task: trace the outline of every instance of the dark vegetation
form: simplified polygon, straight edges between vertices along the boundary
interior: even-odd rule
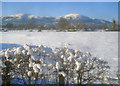
[[[31,30],[36,29],[37,29],[39,33],[41,30],[49,30],[64,31],[70,31],[68,32],[73,31],[77,31],[81,30],[88,31],[103,30],[110,31],[119,31],[118,27],[119,29],[119,27],[115,20],[113,19],[112,23],[110,24],[98,24],[100,25],[94,24],[86,24],[86,22],[82,21],[83,22],[78,22],[74,24],[72,24],[68,21],[66,19],[62,19],[56,24],[47,25],[43,24],[38,24],[34,22],[27,24],[23,24],[15,25],[11,23],[7,23],[6,25],[2,25],[2,28],[7,28],[7,30],[26,30],[33,29]]]

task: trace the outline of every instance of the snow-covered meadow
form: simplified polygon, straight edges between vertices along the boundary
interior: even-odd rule
[[[2,46],[1,49],[10,48],[16,46],[20,46],[25,44],[38,45],[44,45],[46,46],[55,48],[56,47],[62,47],[67,46],[69,48],[75,49],[79,50],[83,52],[87,51],[91,53],[93,57],[94,56],[95,56],[107,61],[108,61],[109,64],[111,68],[112,74],[111,76],[115,78],[116,78],[115,72],[116,73],[118,69],[117,67],[118,65],[118,32],[51,32],[45,32],[47,31],[41,32],[36,32],[18,31],[12,32],[0,32],[1,39],[0,42]]]

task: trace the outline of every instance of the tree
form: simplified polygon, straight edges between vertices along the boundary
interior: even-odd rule
[[[111,26],[111,30],[117,30],[117,25],[115,19],[113,19]]]
[[[82,29],[86,29],[85,30],[87,29],[87,25],[86,25],[85,21],[83,21],[80,23],[82,27]]]
[[[93,30],[98,28],[97,25],[93,24],[88,24],[88,28],[93,29]]]
[[[61,30],[67,30],[69,25],[71,24],[65,19],[63,18],[59,20],[61,21],[58,22],[58,29]]]
[[[82,27],[80,23],[77,23],[76,26],[75,30],[76,29],[82,29]]]
[[[14,25],[11,23],[7,23],[5,27],[10,29],[13,28]]]
[[[85,29],[86,31],[87,27],[87,23],[86,25],[85,21],[80,21],[82,22],[76,23],[76,29]]]
[[[37,28],[39,33],[40,31],[41,33],[41,30],[45,29],[45,26],[41,24],[40,25],[39,24]]]
[[[108,28],[108,25],[105,23],[102,25],[104,30]]]

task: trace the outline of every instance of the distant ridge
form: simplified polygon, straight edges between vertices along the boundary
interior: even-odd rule
[[[101,19],[91,18],[83,15],[77,14],[69,14],[62,16],[57,17],[43,16],[36,16],[32,14],[27,14],[21,13],[19,14],[11,15],[7,16],[3,16],[2,19],[2,23],[5,24],[9,23],[18,24],[26,24],[34,22],[38,24],[57,24],[58,23],[60,19],[64,18],[69,21],[69,22],[73,24],[78,23],[83,21],[87,24],[110,24],[111,22]]]

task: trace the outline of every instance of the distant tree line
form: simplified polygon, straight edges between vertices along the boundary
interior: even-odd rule
[[[59,19],[61,20],[57,23],[59,24],[53,25],[54,24],[48,25],[42,24],[38,24],[35,22],[34,22],[27,24],[21,24],[15,25],[11,23],[7,23],[6,25],[2,25],[2,28],[7,28],[9,30],[23,30],[34,29],[38,29],[38,31],[45,30],[50,30],[53,29],[51,30],[64,31],[69,31],[80,30],[84,29],[85,30],[91,29],[92,30],[98,30],[96,29],[101,30],[105,30],[114,31],[118,31],[119,29],[117,28],[119,28],[115,20],[113,19],[112,23],[110,24],[98,24],[100,25],[96,24],[86,24],[86,22],[85,21],[74,23],[76,24],[71,24],[70,22],[63,18],[64,19]]]

